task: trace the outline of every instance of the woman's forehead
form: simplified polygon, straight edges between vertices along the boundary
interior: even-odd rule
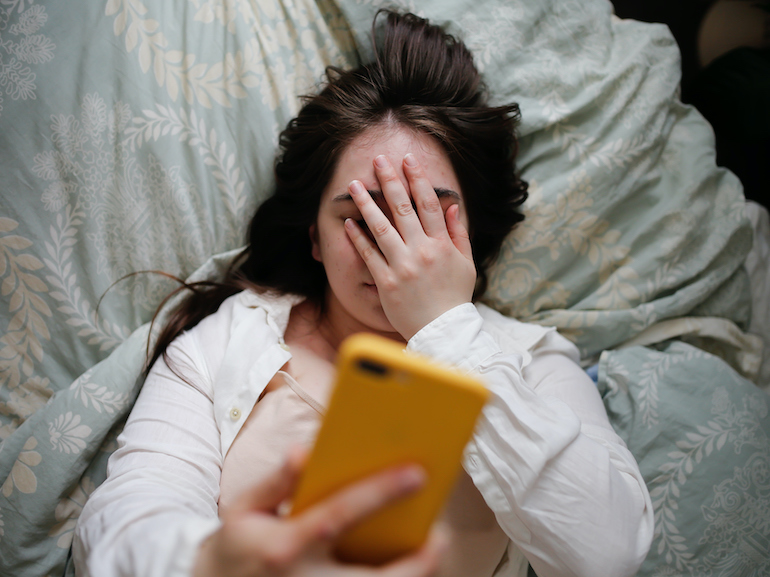
[[[408,190],[408,186],[402,163],[406,153],[412,153],[421,164],[431,184],[442,197],[454,197],[460,200],[462,195],[457,177],[448,156],[438,141],[430,135],[399,126],[384,125],[372,127],[354,139],[342,153],[329,186],[326,192],[334,198],[347,194],[347,188],[350,182],[355,179],[360,180],[366,188],[375,193],[381,189],[375,174],[373,163],[375,156],[385,155],[390,161],[399,177]]]
[[[406,152],[410,152],[416,155],[441,159],[449,162],[448,156],[439,142],[431,135],[398,124],[392,125],[384,124],[371,127],[353,139],[343,152],[342,156],[354,157],[361,156],[365,157],[377,151],[372,158],[378,154],[392,155],[396,156],[399,164]]]

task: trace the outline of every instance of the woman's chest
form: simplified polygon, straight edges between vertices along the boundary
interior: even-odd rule
[[[269,381],[249,413],[223,460],[220,482],[220,511],[227,507],[241,491],[263,480],[280,466],[289,450],[295,446],[312,447],[327,402],[334,377],[334,367],[329,361],[315,355],[305,347],[290,344],[292,358]]]
[[[312,447],[334,382],[335,369],[331,360],[318,352],[316,343],[286,339],[293,356],[270,381],[255,404],[224,459],[220,488],[220,511],[228,505],[238,493],[260,481],[280,467],[289,449],[297,445]],[[446,577],[473,575],[492,575],[507,546],[508,540],[498,525],[493,514],[466,473],[462,471],[456,486],[438,523],[447,533],[451,544],[439,575]]]

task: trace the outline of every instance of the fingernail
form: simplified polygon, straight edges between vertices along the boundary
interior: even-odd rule
[[[427,479],[426,473],[423,468],[416,466],[411,466],[401,470],[399,477],[399,482],[402,488],[406,490],[414,490],[424,485]]]
[[[442,557],[446,553],[450,545],[450,538],[445,530],[438,530],[434,537],[437,550]]]
[[[349,185],[349,189],[352,195],[357,195],[361,194],[366,191],[362,183],[357,180],[353,180]]]
[[[388,163],[388,162],[387,158],[383,155],[378,155],[374,160],[375,165],[379,168],[383,168],[387,167]]]
[[[404,161],[406,165],[412,167],[416,167],[418,163],[417,164],[417,160],[412,153],[407,153],[404,157]]]

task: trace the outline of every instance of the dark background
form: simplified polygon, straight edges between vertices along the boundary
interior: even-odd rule
[[[746,197],[770,208],[770,87],[770,37],[770,1],[757,0],[754,5],[762,5],[767,12],[765,23],[765,48],[739,47],[724,54],[704,68],[700,67],[698,49],[698,35],[704,18],[714,2],[710,0],[612,0],[618,17],[667,24],[680,47],[682,62],[682,101],[697,107],[714,128],[717,148],[717,164],[729,168],[742,180]]]

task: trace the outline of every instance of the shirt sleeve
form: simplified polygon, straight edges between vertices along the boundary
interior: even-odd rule
[[[95,577],[141,576],[148,577],[189,576],[199,544],[219,526],[217,507],[222,459],[219,434],[214,418],[212,401],[204,364],[190,333],[185,333],[173,342],[168,351],[173,370],[161,359],[156,362],[143,387],[108,464],[108,478],[89,498],[78,522],[73,550],[77,574]]]
[[[532,350],[515,349],[515,340],[497,337],[498,328],[490,330],[475,307],[469,303],[450,310],[414,335],[407,347],[480,376],[492,393],[464,455],[463,465],[513,543],[523,552],[539,577],[586,576],[633,576],[649,550],[654,528],[653,512],[648,491],[634,458],[612,428],[595,385],[579,366],[577,348],[554,331],[544,335]]]

